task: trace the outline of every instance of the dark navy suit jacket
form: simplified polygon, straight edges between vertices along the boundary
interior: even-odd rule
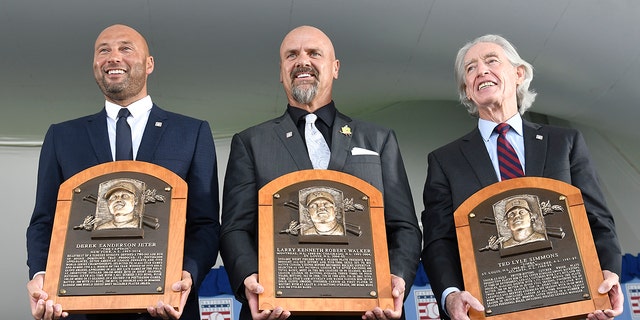
[[[188,186],[187,217],[184,250],[183,270],[190,272],[194,282],[191,292],[191,297],[185,308],[198,310],[197,297],[198,287],[217,259],[219,227],[219,199],[216,156],[212,134],[208,122],[165,111],[154,105],[151,110],[137,155],[136,160],[150,162],[169,169],[187,182]],[[107,131],[106,112],[103,108],[99,113],[57,124],[51,125],[45,137],[40,156],[35,207],[27,232],[27,242],[29,277],[32,278],[36,272],[45,271],[59,187],[63,182],[82,170],[106,162],[113,161]]]
[[[422,214],[424,241],[422,256],[422,262],[439,305],[443,291],[449,287],[465,288],[461,270],[453,213],[464,201],[476,192],[498,181],[497,177],[479,130],[477,128],[465,136],[428,154],[428,172],[423,194],[425,209]],[[620,275],[622,256],[615,229],[613,217],[607,207],[584,140],[580,132],[574,129],[535,124],[523,120],[523,131],[525,150],[525,176],[546,177],[562,181],[573,185],[581,190],[584,203],[602,269],[608,270]]]

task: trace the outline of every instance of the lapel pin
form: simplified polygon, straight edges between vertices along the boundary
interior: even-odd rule
[[[158,127],[162,127],[163,123],[159,121],[157,122],[155,122],[155,126]]]
[[[294,134],[290,131],[286,133],[286,138],[291,138],[293,135]]]
[[[543,140],[543,136],[541,135],[536,135],[536,139],[539,140]]]
[[[340,133],[346,136],[350,136],[352,135],[351,128],[347,125],[346,125],[342,127],[341,126]]]

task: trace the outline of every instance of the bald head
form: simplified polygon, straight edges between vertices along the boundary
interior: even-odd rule
[[[280,50],[282,58],[283,50],[287,50],[289,45],[290,46],[293,44],[299,44],[300,42],[311,41],[324,48],[325,52],[330,55],[330,58],[335,59],[335,51],[332,43],[330,39],[324,32],[317,28],[312,26],[308,26],[304,25],[296,28],[290,31],[284,38],[281,44]]]
[[[145,39],[137,30],[125,25],[117,24],[108,27],[99,34],[95,42],[93,70],[96,81],[108,101],[112,102],[121,106],[126,106],[145,97],[147,93],[147,77],[154,70],[154,59],[149,53],[149,49]]]
[[[108,27],[103,30],[98,36],[95,43],[96,48],[100,45],[106,43],[111,39],[117,38],[122,39],[127,39],[138,46],[139,46],[143,53],[148,56],[150,54],[147,42],[145,38],[136,30],[126,25],[120,24],[116,24]]]

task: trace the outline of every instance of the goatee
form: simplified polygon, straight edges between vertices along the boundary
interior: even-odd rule
[[[292,95],[295,101],[302,104],[310,104],[316,96],[317,90],[317,82],[315,82],[311,85],[303,85],[293,86],[292,91]]]

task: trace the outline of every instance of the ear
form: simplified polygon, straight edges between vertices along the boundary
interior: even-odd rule
[[[464,88],[464,89],[466,96],[467,100],[471,100],[470,96],[471,98],[471,96],[469,87],[466,84]]]
[[[518,85],[522,84],[525,78],[525,67],[522,65],[520,65],[516,67],[516,75],[517,79],[516,84]]]
[[[154,69],[154,59],[152,56],[148,56],[146,60],[146,74],[148,75],[152,73]]]
[[[333,64],[333,77],[334,79],[338,79],[339,74],[340,62],[338,59],[336,59]]]
[[[282,72],[283,74],[282,64],[282,60],[280,63],[280,67],[279,82],[282,83],[283,83],[283,77]]]

